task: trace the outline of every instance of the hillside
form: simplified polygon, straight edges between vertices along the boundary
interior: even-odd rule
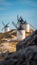
[[[8,31],[10,32],[0,33],[0,50],[1,48],[0,52],[6,53],[4,52],[8,51],[11,52],[15,52],[16,50],[16,43],[17,45],[19,41],[17,41],[17,33],[16,29],[12,29],[14,30]],[[34,31],[32,30],[31,29],[29,33],[26,32],[25,36],[26,34],[26,37],[32,35],[30,34]],[[7,46],[7,47],[6,48],[6,46]]]
[[[0,33],[0,40],[2,40],[3,39],[4,40],[13,38],[11,39],[13,39],[15,35],[16,37],[16,30],[15,29],[8,32],[2,33]]]
[[[4,64],[2,65],[9,65],[7,64],[12,65],[37,65],[37,30],[35,31],[29,36],[21,42],[19,42],[19,44],[17,46],[17,51],[12,53],[6,52],[4,55],[4,61],[3,59],[0,63],[0,65]],[[2,54],[2,56],[3,56],[3,55]]]

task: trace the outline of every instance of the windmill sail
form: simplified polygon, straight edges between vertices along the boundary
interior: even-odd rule
[[[2,20],[3,27],[4,26],[1,30],[5,29],[3,30],[7,31],[9,26],[7,25],[10,23],[5,24]]]
[[[4,22],[2,21],[3,26],[5,26]]]
[[[18,29],[17,25],[13,22],[12,23],[16,28],[17,29]],[[22,35],[21,31],[19,29],[20,34]]]
[[[37,29],[32,25],[29,23],[31,27],[35,30]]]

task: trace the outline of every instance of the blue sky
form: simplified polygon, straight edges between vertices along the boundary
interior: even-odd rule
[[[0,33],[2,28],[3,28],[2,21],[6,24],[6,23],[10,22],[9,27],[10,25],[10,29],[14,28],[14,25],[13,27],[12,22],[13,20],[16,24],[17,22],[17,15],[22,16],[24,20],[28,20],[26,21],[31,24],[37,29],[37,0],[0,0]]]

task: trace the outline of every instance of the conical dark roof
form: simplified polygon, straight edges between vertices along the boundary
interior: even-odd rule
[[[20,22],[22,24],[27,24],[26,20],[24,21],[22,17],[20,17],[18,22]]]

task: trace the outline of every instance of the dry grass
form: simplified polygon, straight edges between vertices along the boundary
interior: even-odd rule
[[[16,44],[18,44],[18,42],[13,42],[8,45],[12,48],[9,49],[9,52],[15,52],[16,50]]]
[[[18,42],[12,42],[10,43],[1,43],[0,46],[0,50],[1,48],[0,52],[1,50],[4,54],[7,50],[10,52],[15,52],[16,50],[16,44],[18,44]]]
[[[9,42],[9,47],[8,51],[11,52],[15,52],[16,50],[16,44],[18,44],[18,42],[11,42],[10,44]],[[2,45],[2,47],[0,47],[2,49],[0,50],[4,53],[7,51],[4,46],[4,42],[3,44],[2,42],[0,46]],[[0,57],[0,61],[4,60],[4,57]],[[7,48],[7,47],[6,46],[6,48]]]

